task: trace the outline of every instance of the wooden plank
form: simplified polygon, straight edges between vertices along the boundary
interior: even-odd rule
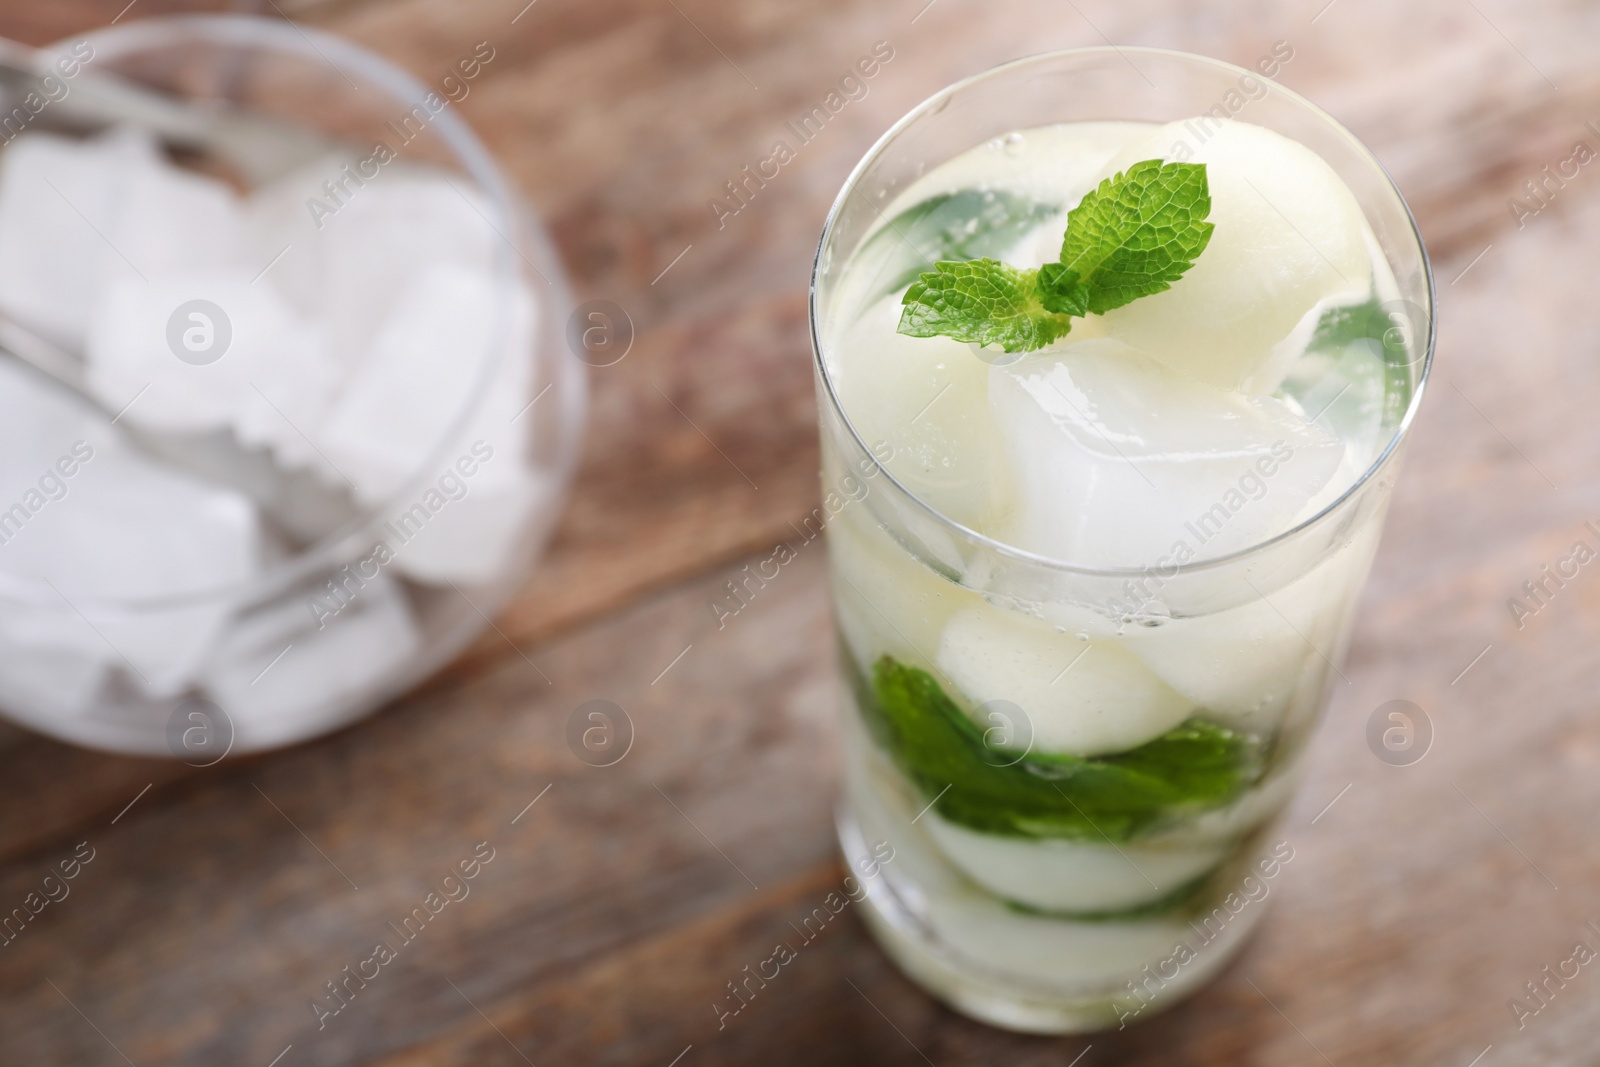
[[[49,843],[90,827],[109,826],[127,804],[142,796],[147,786],[153,790],[190,778],[190,768],[176,762],[111,756],[59,744],[13,726],[0,724],[0,782],[4,782],[6,801],[0,805],[0,862],[14,861]]]

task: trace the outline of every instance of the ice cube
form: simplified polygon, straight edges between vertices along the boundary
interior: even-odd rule
[[[260,560],[254,507],[239,494],[200,483],[132,455],[108,450],[84,465],[70,495],[39,513],[6,547],[8,568],[52,583],[71,611],[62,615],[56,633],[64,645],[102,655],[111,650],[113,665],[130,667],[138,682],[153,696],[169,696],[183,689],[208,652],[227,615],[226,590],[254,576]],[[126,608],[116,602],[170,598],[178,603]],[[93,627],[93,637],[82,632],[79,615]],[[217,595],[179,599],[214,590]]]
[[[36,370],[0,352],[0,503],[0,508],[8,507],[33,488],[43,471],[64,460],[56,472],[59,477],[71,479],[84,457],[71,458],[74,443],[81,440],[90,445],[121,446],[121,436],[102,412]],[[6,525],[0,513],[0,539],[17,532]]]
[[[1206,164],[1214,234],[1192,268],[1167,291],[1134,301],[1105,315],[1107,331],[1174,369],[1214,385],[1264,394],[1275,390],[1284,368],[1271,360],[1272,350],[1316,302],[1337,294],[1364,294],[1372,283],[1365,219],[1357,200],[1332,167],[1310,149],[1269,129],[1241,122],[1203,117],[1162,126],[1124,148],[1103,170],[1103,178],[1124,170],[1134,162],[1152,158]]]
[[[451,582],[481,584],[505,574],[523,540],[529,518],[549,499],[554,487],[541,474],[521,469],[516,481],[486,478],[477,482],[456,470],[445,472],[408,506],[397,510],[385,524],[396,552],[395,568],[422,582],[441,585]]]
[[[150,695],[165,696],[179,691],[205,656],[226,615],[225,591],[255,576],[260,565],[260,549],[255,509],[243,495],[201,482],[157,464],[131,449],[108,418],[38,375],[0,359],[0,571],[50,590],[42,612],[0,619],[8,639],[17,644],[74,652],[129,669]]]
[[[401,674],[420,646],[418,632],[399,584],[380,571],[343,600],[324,601],[318,611],[305,598],[292,596],[258,608],[232,625],[201,673],[202,688],[233,721],[238,748],[253,749],[289,742],[325,725],[327,717]]]
[[[0,154],[0,309],[71,351],[82,351],[92,311],[112,282],[119,279],[140,280],[167,269],[203,271],[230,263],[241,249],[242,214],[231,190],[219,181],[170,165],[147,133],[120,128],[85,142],[32,132],[18,138]]]
[[[0,155],[0,309],[71,349],[80,347],[91,309],[102,285],[119,274],[137,278],[137,272],[119,258],[104,236],[114,226],[121,166],[144,149],[125,138],[106,138],[85,142],[31,132],[20,137]]]
[[[328,480],[320,470],[277,471],[264,507],[271,519],[293,538],[304,543],[311,543],[356,520],[360,514],[347,484],[338,479]]]
[[[103,654],[87,654],[80,649],[28,643],[26,637],[49,627],[40,625],[40,614],[51,615],[50,609],[13,601],[7,604],[5,621],[0,624],[0,705],[24,717],[41,717],[49,719],[80,716],[91,709],[108,673],[108,664]]]
[[[299,313],[310,318],[323,315],[330,281],[327,276],[325,231],[332,217],[324,210],[334,205],[329,198],[327,183],[344,179],[343,167],[356,165],[356,159],[336,154],[309,164],[251,191],[244,201],[245,239],[251,262],[259,261],[261,268],[271,264],[261,282],[275,287]]]
[[[1337,438],[1277,398],[1248,398],[1175,374],[1117,340],[1097,339],[1046,351],[1014,365],[990,370],[990,403],[1016,475],[1018,503],[1014,520],[998,534],[1020,547],[1057,559],[1093,566],[1150,566],[1224,555],[1280,533],[1329,479],[1345,451]]]
[[[146,276],[173,271],[198,271],[238,265],[257,272],[267,261],[240,263],[247,248],[243,207],[234,190],[222,181],[173,164],[146,132],[127,127],[112,136],[138,141],[140,150],[130,152],[129,164],[114,175],[122,198],[107,239]]]
[[[334,400],[325,423],[309,434],[338,477],[331,484],[354,486],[361,504],[385,502],[407,482],[416,481],[415,497],[395,502],[389,519],[398,522],[440,494],[429,489],[471,453],[476,443],[494,453],[462,501],[437,514],[396,566],[426,581],[477,580],[510,550],[515,535],[545,488],[525,464],[528,432],[538,413],[524,410],[532,399],[530,350],[537,309],[511,266],[512,252],[488,221],[489,208],[471,188],[429,168],[390,164],[372,176],[344,156],[330,156],[258,191],[250,200],[251,231],[261,253],[293,246],[273,272],[298,307],[324,321]],[[473,402],[477,413],[465,428],[451,429]],[[475,399],[490,361],[496,364],[482,398]],[[437,472],[419,469],[431,456],[439,462]],[[469,529],[481,534],[474,546]]]
[[[329,353],[336,382],[343,382],[361,362],[381,330],[404,305],[403,296],[421,273],[442,262],[509,278],[517,264],[516,255],[490,224],[491,208],[470,184],[432,168],[391,162],[376,170],[354,157],[334,153],[256,190],[247,200],[248,235],[255,257],[264,264],[283,253],[266,276],[302,314],[321,318],[327,323]]]
[[[937,666],[956,689],[952,696],[974,712],[990,701],[1005,701],[1021,709],[1027,723],[988,722],[981,713],[976,717],[980,727],[1007,730],[1006,747],[1032,746],[1032,750],[1085,756],[1124,751],[1167,733],[1194,712],[1193,704],[1168,686],[1115,640],[1080,641],[1073,635],[1056,633],[1047,623],[1004,609],[985,604],[965,609],[950,618],[939,643]]]
[[[1241,729],[1264,732],[1274,729],[1299,689],[1331,672],[1341,653],[1340,641],[1347,612],[1370,564],[1379,533],[1378,523],[1372,521],[1352,542],[1298,581],[1225,611],[1192,618],[1175,618],[1156,627],[1129,627],[1126,646],[1168,684],[1207,711],[1207,715]],[[1314,705],[1321,693],[1306,694]]]
[[[235,268],[208,272],[188,271],[155,274],[148,279],[120,279],[113,283],[100,309],[93,315],[86,348],[90,389],[105,407],[136,426],[166,433],[197,433],[230,427],[244,445],[271,446],[286,464],[305,465],[318,457],[306,436],[314,434],[331,392],[320,334],[311,324],[299,318],[274,290]]]
[[[1004,899],[1040,909],[1085,912],[1131,909],[1172,894],[1219,864],[1228,850],[1228,843],[1160,846],[1122,845],[1052,839],[1026,840],[981,833],[944,820],[931,810],[924,817],[928,831],[941,850],[975,882]]]
[[[988,404],[988,366],[969,346],[945,337],[915,338],[895,332],[902,308],[897,295],[875,303],[841,339],[831,370],[843,409],[869,448],[885,443],[893,453],[885,467],[912,493],[961,524],[977,526],[1004,496],[1004,482],[997,477],[992,446],[995,435]]]
[[[348,359],[359,359],[397,312],[403,313],[418,276],[441,264],[451,264],[509,283],[518,260],[488,221],[490,209],[466,181],[450,180],[441,172],[392,162],[362,187],[351,186],[334,215],[323,217],[317,235],[325,289],[322,302],[332,326],[334,351]],[[332,206],[333,199],[325,195],[322,200]]]
[[[360,500],[380,502],[412,479],[426,475],[422,465],[447,445],[452,453],[439,458],[441,473],[480,439],[495,448],[496,460],[484,466],[484,480],[516,482],[523,461],[526,421],[516,416],[531,399],[526,386],[531,374],[529,349],[534,313],[532,300],[523,287],[509,285],[486,273],[443,261],[425,269],[410,284],[330,410],[319,440],[332,464],[353,482]],[[462,430],[455,427],[484,388],[485,400]]]

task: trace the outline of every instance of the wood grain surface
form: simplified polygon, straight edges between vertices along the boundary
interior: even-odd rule
[[[1600,162],[1590,164],[1519,220],[1508,202],[1581,141],[1600,147],[1600,5],[1569,0],[1240,0],[1054,3],[1049,0],[267,0],[253,8],[348,36],[428,79],[486,40],[497,53],[461,108],[549,224],[580,297],[615,300],[639,331],[629,357],[594,373],[594,416],[575,493],[552,549],[506,615],[451,668],[370,720],[313,744],[203,769],[92,754],[0,728],[0,910],[21,903],[62,860],[93,850],[70,890],[0,951],[0,1065],[706,1065],[917,1064],[1471,1065],[1600,1064],[1600,973],[1586,965],[1519,1022],[1508,1006],[1600,926],[1600,716],[1595,715],[1600,574],[1587,568],[1519,628],[1506,603],[1600,519],[1600,320],[1594,295],[1600,232]],[[1219,980],[1182,1006],[1123,1032],[1052,1040],[1005,1034],[954,1016],[898,976],[848,909],[739,1015],[720,1027],[711,1003],[841,879],[831,823],[837,771],[832,635],[818,544],[720,630],[709,607],[729,574],[783,540],[819,495],[804,291],[820,221],[850,166],[893,119],[946,83],[1021,53],[1110,42],[1183,48],[1249,65],[1284,40],[1295,50],[1280,79],[1323,105],[1374,148],[1410,199],[1436,262],[1441,320],[1438,360],[1346,666],[1283,836],[1296,846],[1260,935]],[[706,203],[878,40],[895,48],[881,74],[747,206],[720,226]],[[40,44],[111,22],[224,5],[153,0],[3,0],[0,35]],[[310,1005],[477,850],[492,855],[475,879],[320,1029]],[[1369,714],[1391,698],[1417,702],[1435,731],[1427,758],[1399,769],[1375,759],[1363,739]],[[633,748],[613,767],[585,766],[566,745],[568,716],[594,698],[616,702],[632,721]]]

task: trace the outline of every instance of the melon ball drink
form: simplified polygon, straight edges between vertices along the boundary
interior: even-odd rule
[[[1431,344],[1431,278],[1409,214],[1384,172],[1349,134],[1303,100],[1236,67],[1170,52],[1087,50],[1023,59],[942,92],[898,124],[856,169],[830,216],[819,253],[812,308],[822,414],[825,505],[812,518],[827,531],[843,676],[846,798],[839,829],[851,865],[874,869],[864,914],[884,947],[913,978],[962,1011],[1002,1026],[1045,1033],[1129,1025],[1198,987],[1231,957],[1293,872],[1299,829],[1279,822],[1305,764],[1308,739],[1341,674],[1354,606],[1378,540],[1400,446],[1422,387]]]

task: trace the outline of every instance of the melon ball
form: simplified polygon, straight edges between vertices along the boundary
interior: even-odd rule
[[[1196,708],[1115,640],[1082,641],[1053,631],[1046,623],[982,602],[955,613],[944,629],[938,648],[937,666],[963,700],[979,708],[991,701],[1005,701],[1019,709],[1027,722],[1016,725],[1018,740],[1029,741],[1033,751],[1089,756],[1126,751],[1163,735],[1186,720]],[[986,728],[1004,725],[980,717],[977,721]]]
[[[924,817],[928,832],[946,856],[981,886],[1000,897],[1035,908],[1057,911],[1097,912],[1130,909],[1159,899],[1217,866],[1225,856],[1225,844],[1203,843],[1151,847],[1055,839],[1027,840],[982,833],[945,820],[931,810]]]
[[[831,366],[841,404],[860,436],[872,446],[886,445],[891,456],[884,465],[915,496],[958,522],[971,526],[979,524],[997,489],[993,439],[987,392],[989,366],[966,344],[947,337],[918,338],[896,331],[902,310],[898,296],[887,297],[873,306],[841,337]]]
[[[1134,301],[1105,315],[1107,331],[1174,369],[1210,384],[1260,395],[1276,390],[1283,363],[1271,361],[1272,350],[1317,302],[1339,293],[1358,299],[1370,290],[1371,274],[1364,214],[1347,185],[1319,155],[1297,142],[1259,125],[1203,117],[1162,126],[1128,145],[1102,172],[1107,178],[1146,158],[1205,164],[1212,204],[1208,220],[1215,225],[1210,241],[1188,272],[1166,291]]]

